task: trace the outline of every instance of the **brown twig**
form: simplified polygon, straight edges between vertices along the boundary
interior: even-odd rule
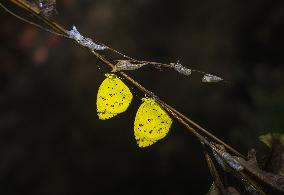
[[[222,145],[229,151],[238,156],[246,159],[247,158],[230,146],[196,123],[166,103],[159,99],[156,101],[168,112],[177,120],[182,124],[192,133],[200,140],[206,140],[208,139],[199,133],[200,132],[205,135],[209,138]],[[50,29],[42,28],[41,29],[54,32],[55,33],[63,36],[68,38],[67,30],[58,24],[52,21],[48,18],[40,14],[40,10],[36,7],[31,5],[27,2],[23,0],[10,0],[13,4],[25,10],[30,13],[38,19],[44,22]],[[149,96],[154,95],[148,90],[132,78],[125,73],[120,71],[121,76],[125,78],[140,90]],[[155,62],[144,61],[136,60],[108,46],[107,46],[109,50],[126,58],[132,60],[136,62],[141,62],[145,63],[146,62],[152,64],[168,66],[167,64]],[[113,64],[100,54],[96,51],[88,49],[89,51],[99,59],[99,60],[113,69],[115,65]],[[212,147],[209,141],[205,141],[207,146]],[[38,27],[41,26],[32,22],[28,22]],[[74,40],[72,41],[79,46],[83,46],[79,44]],[[0,4],[2,8],[8,9],[2,4]],[[27,20],[19,17],[18,17],[25,21]],[[196,72],[204,73],[205,72],[197,71]],[[9,11],[10,14],[14,12]],[[17,17],[18,16],[14,14],[13,15]]]

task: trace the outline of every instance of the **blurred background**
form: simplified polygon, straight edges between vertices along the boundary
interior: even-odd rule
[[[0,194],[85,194],[107,194],[111,193],[136,194],[206,194],[212,182],[199,142],[182,126],[175,121],[168,136],[151,147],[143,149],[137,147],[133,134],[133,123],[135,114],[144,95],[128,83],[135,97],[128,111],[108,121],[98,121],[96,110],[96,93],[105,73],[111,70],[70,41],[42,31],[13,17],[1,9],[0,14],[0,145]],[[283,56],[284,42],[284,0],[256,0],[246,1],[220,0],[184,1],[155,0],[57,0],[58,15],[53,18],[68,29],[74,24],[82,34],[100,41],[137,59],[144,59],[168,63],[179,61],[185,66],[214,74],[226,79],[229,83],[207,84],[201,82],[202,75],[194,74],[189,78],[169,70],[160,71],[147,66],[142,69],[128,73],[163,100],[244,154],[251,148],[256,148],[260,158],[265,149],[258,140],[258,136],[270,131],[283,133],[284,121],[284,60]]]

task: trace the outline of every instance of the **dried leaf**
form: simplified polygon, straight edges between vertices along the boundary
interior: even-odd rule
[[[111,71],[113,72],[117,72],[125,70],[134,70],[138,69],[147,64],[148,63],[131,63],[131,61],[127,60],[118,60],[118,61],[115,66],[113,70]]]
[[[241,166],[243,168],[238,161],[237,157],[231,155],[226,152],[223,146],[215,143],[210,142],[214,145],[210,147],[214,154],[213,155],[217,163],[221,165],[222,169],[216,169],[214,164],[212,164],[211,158],[205,155],[206,160],[209,167],[210,172],[213,177],[213,182],[214,180],[215,185],[223,195],[240,195],[239,190],[247,192],[249,194],[254,195],[265,194],[259,185],[253,180],[246,175],[245,175],[243,171],[239,170],[236,166],[235,161],[238,165],[237,167]],[[229,158],[225,156],[230,156]]]
[[[68,34],[69,38],[73,39],[82,46],[85,47],[86,47],[92,50],[104,50],[109,48],[107,46],[94,43],[90,38],[85,37],[80,34],[75,26],[73,26],[72,30],[65,32]]]
[[[254,149],[253,149],[249,151],[248,156],[248,161],[244,160],[244,159],[239,157],[238,160],[245,169],[259,179],[267,184],[273,188],[278,190],[284,192],[284,176],[279,175],[264,171],[260,169],[257,163],[256,157],[256,153]]]
[[[279,140],[277,141],[284,145],[284,134],[276,133],[269,133],[264,135],[259,136],[259,140],[264,143],[264,144],[270,148],[271,148],[274,141]]]
[[[170,63],[171,68],[172,68],[181,74],[188,76],[190,76],[192,71],[190,71],[192,70],[183,66],[178,62],[176,63]]]
[[[202,82],[206,83],[219,82],[223,80],[221,77],[216,76],[209,74],[205,74],[202,79]]]
[[[276,133],[269,133],[259,137],[260,140],[271,149],[270,152],[269,156],[264,169],[269,172],[277,174],[284,175],[284,134]]]

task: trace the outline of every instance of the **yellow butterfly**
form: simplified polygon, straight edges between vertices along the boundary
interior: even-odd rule
[[[99,119],[104,120],[109,119],[127,110],[133,98],[133,96],[131,92],[127,86],[123,83],[119,77],[114,74],[105,74],[106,78],[101,84],[98,91],[97,96],[97,111]]]
[[[139,147],[147,147],[153,144],[159,140],[165,137],[168,133],[172,123],[172,119],[170,117],[160,106],[153,98],[144,98],[142,99],[143,103],[140,106],[136,114],[134,125],[134,135],[136,140]]]

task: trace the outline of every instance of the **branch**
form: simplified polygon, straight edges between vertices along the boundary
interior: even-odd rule
[[[69,31],[64,28],[60,25],[49,19],[47,15],[42,14],[39,8],[35,5],[23,0],[8,0],[16,6],[21,8],[29,13],[33,16],[41,21],[46,24],[49,28],[46,28],[38,24],[32,22],[14,13],[8,9],[0,2],[0,5],[3,9],[16,17],[20,19],[44,30],[70,39],[77,45],[86,49],[98,59],[102,62],[107,65],[116,73],[117,66],[111,62],[106,58],[102,56],[99,52],[101,50],[109,50],[127,59],[128,62],[132,62],[137,65],[143,66],[149,64],[157,66],[161,66],[173,69],[185,75],[190,75],[191,71],[200,73],[205,74],[203,78],[204,82],[216,82],[222,80],[221,78],[196,70],[188,69],[177,63],[166,64],[157,62],[143,61],[134,59],[104,44],[98,42],[94,42],[90,39],[83,36],[73,26],[73,29]],[[202,140],[207,145],[212,148],[212,144],[207,140],[210,139],[217,143],[222,145],[229,151],[235,155],[245,159],[247,158],[230,146],[223,141],[218,138],[181,113],[160,99],[151,92],[125,73],[120,71],[119,74],[131,83],[148,96],[155,98],[158,103],[178,121],[187,129],[193,134],[200,140]],[[128,69],[130,67],[128,64]]]

